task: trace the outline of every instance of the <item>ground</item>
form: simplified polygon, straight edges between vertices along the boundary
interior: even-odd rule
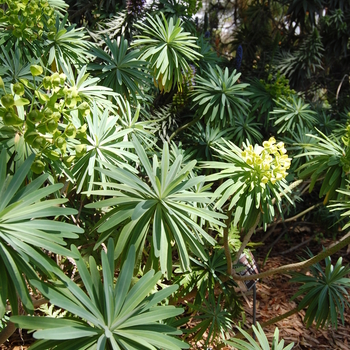
[[[274,326],[264,327],[265,331],[271,339],[276,325],[280,331],[280,337],[284,338],[287,345],[291,342],[295,342],[294,350],[322,349],[333,350],[339,349],[350,350],[350,314],[347,308],[344,313],[344,325],[338,319],[338,330],[333,330],[329,328],[317,330],[311,326],[308,330],[303,323],[304,310],[295,314],[279,322]],[[295,302],[290,300],[293,294],[296,292],[298,285],[289,283],[290,274],[272,276],[264,279],[257,284],[257,321],[261,323],[288,311],[298,306]],[[261,270],[263,271],[267,270],[295,262],[297,256],[307,257],[304,249],[308,248],[315,254],[321,251],[323,246],[326,247],[332,243],[331,239],[324,238],[318,239],[315,233],[319,228],[314,227],[303,232],[297,232],[293,231],[288,235],[287,239],[282,238],[275,243],[265,265]],[[334,264],[340,255],[343,259],[343,264],[349,264],[350,260],[349,255],[349,250],[346,247],[331,259]],[[266,248],[257,253],[260,266],[262,265],[268,248],[269,248],[278,234],[278,233],[266,243]],[[248,317],[249,314],[248,322],[252,322],[252,295],[246,295],[247,302],[244,307]],[[300,246],[298,249],[290,251],[291,247],[301,244],[303,242],[308,243]],[[287,252],[282,255],[281,252]]]
[[[311,327],[308,330],[303,323],[304,310],[279,322],[274,326],[265,327],[264,329],[270,339],[272,339],[275,327],[276,325],[280,331],[280,338],[285,339],[285,345],[294,342],[293,350],[322,349],[332,350],[339,349],[350,350],[350,316],[348,310],[345,310],[344,320],[345,319],[344,327],[339,319],[339,325],[337,330],[333,330],[329,328],[318,330]],[[297,286],[293,286],[288,283],[290,275],[283,275],[281,276],[274,276],[265,279],[261,282],[257,284],[257,321],[262,323],[272,318],[282,314],[298,306],[294,301],[290,301],[291,296],[295,293]],[[248,322],[252,322],[252,295],[248,295],[247,299],[250,305],[247,302],[244,308],[248,317],[249,314]],[[281,266],[281,258],[270,258],[263,270]],[[282,264],[291,263],[294,261],[284,260]]]

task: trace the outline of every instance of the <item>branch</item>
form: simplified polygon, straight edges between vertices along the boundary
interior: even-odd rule
[[[274,223],[274,224],[278,224],[284,222],[284,223],[288,222],[293,221],[298,218],[313,210],[318,207],[324,204],[323,203],[323,202],[316,204],[308,208],[292,217],[285,219],[281,219],[275,222]]]
[[[339,242],[334,245],[332,245],[315,256],[307,260],[297,263],[290,264],[286,265],[254,275],[241,276],[234,274],[232,276],[234,280],[239,281],[244,281],[256,279],[260,279],[277,274],[280,274],[298,270],[305,269],[319,262],[329,256],[337,252],[350,243],[350,235],[346,234]]]
[[[291,248],[284,251],[280,253],[280,255],[284,255],[289,253],[297,249],[306,244],[307,244],[314,239],[317,234],[312,235],[309,239],[308,239],[300,243],[295,246],[291,247]]]
[[[46,298],[42,298],[38,299],[32,299],[33,307],[35,309],[39,308],[40,306],[49,302]],[[11,309],[10,305],[7,305],[6,308],[6,312],[11,311]]]
[[[232,274],[232,261],[231,252],[229,244],[229,232],[230,224],[232,217],[233,208],[230,209],[232,210],[229,210],[225,224],[226,224],[226,228],[225,226],[223,233],[224,246],[225,254],[227,262],[227,273],[230,277]]]
[[[263,328],[267,326],[272,325],[280,321],[293,315],[299,311],[298,307],[295,308],[281,315],[275,317],[265,322],[261,323],[260,324],[262,328]],[[243,334],[240,333],[234,336],[236,337],[233,338],[240,339],[244,338]],[[252,334],[253,333],[253,329],[251,327],[248,331],[247,329],[246,331],[248,334]]]
[[[16,328],[15,324],[10,321],[8,321],[5,327],[0,333],[0,344],[4,344],[11,335],[15,332],[17,328]]]
[[[17,328],[13,322],[9,321],[8,321],[6,325],[2,330],[0,333],[0,345],[5,343],[17,329]],[[42,299],[34,300],[33,299],[33,303],[34,309],[38,308],[39,306],[43,304],[48,303],[48,300],[44,298],[40,298]],[[6,307],[7,312],[8,311],[12,309],[10,307]]]
[[[285,223],[293,221],[302,216],[313,210],[322,205],[323,205],[323,202],[314,205],[310,207],[290,218],[277,220],[266,226],[269,228],[271,228],[263,237],[260,241],[260,242],[264,242],[271,234],[275,228],[278,224]],[[256,231],[262,231],[263,229],[263,227],[259,227]],[[303,223],[306,223],[304,220]]]
[[[281,315],[275,317],[261,324],[262,327],[268,326],[276,323],[282,320],[291,316],[299,311],[298,307],[295,307],[295,308]]]
[[[198,117],[197,117],[188,123],[184,125],[179,128],[174,132],[173,133],[170,137],[169,140],[169,142],[180,132],[185,129],[191,126],[200,120],[202,116],[203,115],[199,114]]]
[[[243,241],[237,253],[236,254],[233,264],[237,264],[238,261],[243,251],[246,247],[249,242],[251,237],[255,231],[256,228],[260,220],[260,212],[257,216],[256,220],[252,227],[250,228],[248,232],[244,237]]]

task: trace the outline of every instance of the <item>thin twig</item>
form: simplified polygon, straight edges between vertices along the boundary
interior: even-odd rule
[[[336,98],[336,102],[338,105],[338,99],[340,90],[342,85],[345,78],[346,76],[347,78],[348,74],[345,74],[342,79],[340,84],[339,85],[337,89]]]
[[[271,244],[266,247],[267,250],[269,250],[284,236],[287,231],[288,233],[288,228],[285,227],[285,228],[281,233]]]
[[[170,136],[169,141],[170,142],[178,133],[187,128],[193,125],[201,119],[202,115],[200,113],[197,117],[188,123],[184,125],[179,128]]]
[[[268,225],[269,229],[267,232],[260,241],[261,242],[263,242],[269,238],[270,236],[274,231],[277,225],[277,222],[275,222],[270,225]],[[257,231],[260,229],[255,230]]]
[[[280,255],[288,254],[289,253],[295,250],[296,250],[302,246],[308,243],[314,239],[314,237],[318,234],[315,234],[313,235],[308,239],[302,242],[295,246],[291,247],[291,248],[280,253]]]
[[[292,217],[285,219],[281,219],[276,221],[272,223],[267,226],[268,227],[274,226],[281,223],[285,223],[293,221],[311,211],[324,204],[323,203],[323,202],[314,205],[308,208]],[[260,231],[264,228],[260,227],[262,228],[259,228],[255,231]],[[263,239],[267,239],[265,237],[265,235]]]
[[[266,327],[267,326],[272,325],[280,321],[293,315],[299,311],[298,307],[295,308],[283,314],[273,318],[267,321],[260,324],[262,328]],[[243,334],[239,333],[240,334],[236,334],[234,338],[239,339],[240,339],[244,338]],[[253,333],[253,329],[251,327],[248,331],[247,329],[246,331],[248,334],[252,334]]]

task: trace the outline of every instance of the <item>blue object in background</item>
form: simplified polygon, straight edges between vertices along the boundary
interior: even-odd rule
[[[235,67],[237,71],[239,71],[241,66],[243,55],[243,49],[241,45],[240,44],[237,48],[236,52],[235,63]]]

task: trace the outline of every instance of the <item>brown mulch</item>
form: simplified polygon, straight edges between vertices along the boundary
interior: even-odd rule
[[[317,330],[311,327],[307,329],[303,323],[304,311],[299,312],[271,326],[263,327],[268,339],[272,339],[276,325],[280,332],[280,338],[285,339],[285,345],[294,342],[293,349],[297,350],[316,349],[339,349],[350,350],[350,316],[347,309],[344,314],[344,326],[338,319],[338,329],[334,330],[327,328]],[[262,323],[295,308],[298,305],[290,299],[297,290],[297,286],[289,283],[290,275],[275,275],[265,279],[257,284],[257,322]],[[252,324],[253,304],[252,292],[245,296],[248,302],[243,306],[247,316],[247,324]],[[267,270],[281,266],[281,257],[269,258],[263,270]],[[282,264],[293,263],[292,259],[285,259]]]
[[[1,345],[0,346],[0,350],[27,350],[31,344],[36,340],[32,338],[32,334],[28,334],[25,330],[19,330],[17,329],[15,333],[8,339],[8,341]]]
[[[271,326],[263,327],[269,339],[272,339],[276,325],[280,332],[280,338],[285,339],[285,345],[294,342],[293,349],[298,350],[318,349],[337,350],[350,350],[350,313],[347,308],[344,313],[344,326],[339,317],[337,330],[327,328],[316,330],[315,327],[306,328],[303,322],[305,312],[301,311]],[[310,249],[314,255],[322,251],[322,247],[328,247],[333,241],[324,237],[320,240],[312,239],[314,232],[322,232],[324,228],[314,227],[311,229],[304,226],[305,229],[303,234],[294,228],[289,230],[286,239],[275,240],[278,232],[265,243],[265,248],[257,249],[260,253],[256,252],[256,258],[261,267],[268,250],[272,245],[270,256],[261,271],[265,271],[298,261],[298,256],[308,257],[305,252],[306,248]],[[262,323],[291,310],[297,306],[296,302],[290,300],[298,289],[298,285],[289,283],[291,276],[287,274],[282,275],[276,275],[265,278],[257,283],[257,322]],[[247,325],[251,325],[253,312],[252,303],[253,297],[251,292],[245,295],[246,302],[244,307],[247,317]],[[350,263],[349,249],[343,248],[337,255],[332,257],[332,262],[334,265],[338,257],[342,256],[344,265]],[[296,250],[288,252],[289,249],[294,246],[299,246],[301,242],[309,242],[301,246]],[[282,255],[281,252],[287,252]],[[255,241],[259,241],[258,237]]]

